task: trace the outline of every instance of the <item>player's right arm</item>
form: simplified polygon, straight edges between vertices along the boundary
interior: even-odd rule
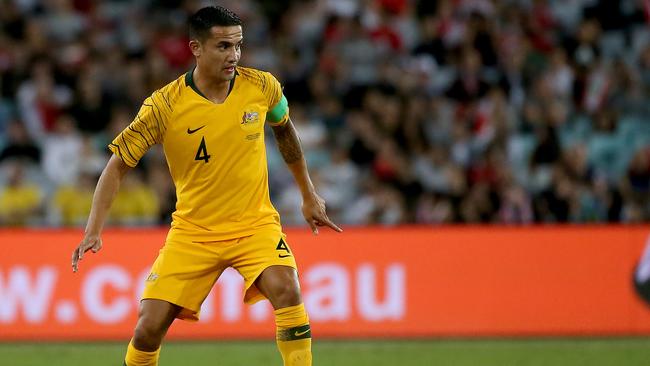
[[[122,180],[127,171],[136,166],[142,157],[150,147],[163,141],[167,123],[172,112],[173,101],[181,94],[178,80],[156,91],[144,101],[139,112],[130,125],[126,128],[110,143],[109,148],[113,153],[98,182],[94,195],[92,205],[83,240],[72,253],[72,268],[75,273],[78,269],[78,263],[83,257],[84,253],[90,250],[95,253],[102,248],[101,232],[113,201],[118,192]]]
[[[95,190],[90,215],[86,227],[84,237],[72,254],[72,266],[73,272],[77,272],[78,268],[78,263],[83,257],[84,253],[90,250],[94,253],[98,252],[102,248],[101,232],[113,201],[118,193],[121,182],[125,175],[131,168],[120,159],[117,155],[113,155],[110,159],[103,171],[100,177]]]

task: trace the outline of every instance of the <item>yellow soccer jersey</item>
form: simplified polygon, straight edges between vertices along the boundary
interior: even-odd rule
[[[177,201],[169,237],[181,235],[196,241],[211,241],[226,240],[250,235],[260,228],[274,225],[280,229],[280,217],[269,198],[267,161],[264,140],[264,125],[268,111],[284,100],[279,82],[269,73],[239,66],[229,94],[223,103],[216,104],[204,97],[195,86],[192,77],[193,70],[153,93],[144,103],[134,121],[114,139],[108,148],[133,168],[151,145],[158,143],[162,144],[171,175],[176,187]],[[287,123],[288,112],[276,120],[276,124]]]

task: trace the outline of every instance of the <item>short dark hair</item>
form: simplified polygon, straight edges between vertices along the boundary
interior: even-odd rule
[[[211,28],[215,26],[241,26],[242,24],[241,20],[238,15],[226,8],[219,6],[209,6],[200,9],[188,18],[188,22],[190,39],[197,39],[201,41],[205,40],[209,35]]]

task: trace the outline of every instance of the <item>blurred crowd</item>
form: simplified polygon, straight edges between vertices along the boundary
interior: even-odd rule
[[[243,18],[245,42],[241,64],[270,71],[282,82],[316,186],[327,202],[330,217],[341,225],[480,223],[524,224],[529,223],[650,222],[650,4],[643,0],[354,0],[262,1],[219,1]],[[10,0],[0,1],[0,225],[84,225],[89,210],[95,183],[109,156],[106,145],[128,125],[146,96],[191,68],[193,58],[187,47],[186,17],[198,8],[213,2],[169,0]],[[153,148],[126,179],[111,211],[110,222],[116,225],[148,225],[168,222],[175,203],[174,190],[160,147]],[[272,133],[267,131],[271,194],[286,226],[303,224],[300,195],[274,144]]]

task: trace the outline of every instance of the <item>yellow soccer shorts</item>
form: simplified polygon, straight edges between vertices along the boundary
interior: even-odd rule
[[[249,305],[265,298],[253,284],[264,269],[276,265],[288,266],[297,269],[295,259],[286,241],[286,235],[277,229],[265,229],[245,237],[229,240],[209,242],[196,242],[178,235],[165,243],[152,267],[150,275],[146,278],[142,299],[159,299],[175,304],[183,308],[177,318],[198,321],[200,307],[223,271],[228,267],[233,267],[244,277],[244,302]]]

